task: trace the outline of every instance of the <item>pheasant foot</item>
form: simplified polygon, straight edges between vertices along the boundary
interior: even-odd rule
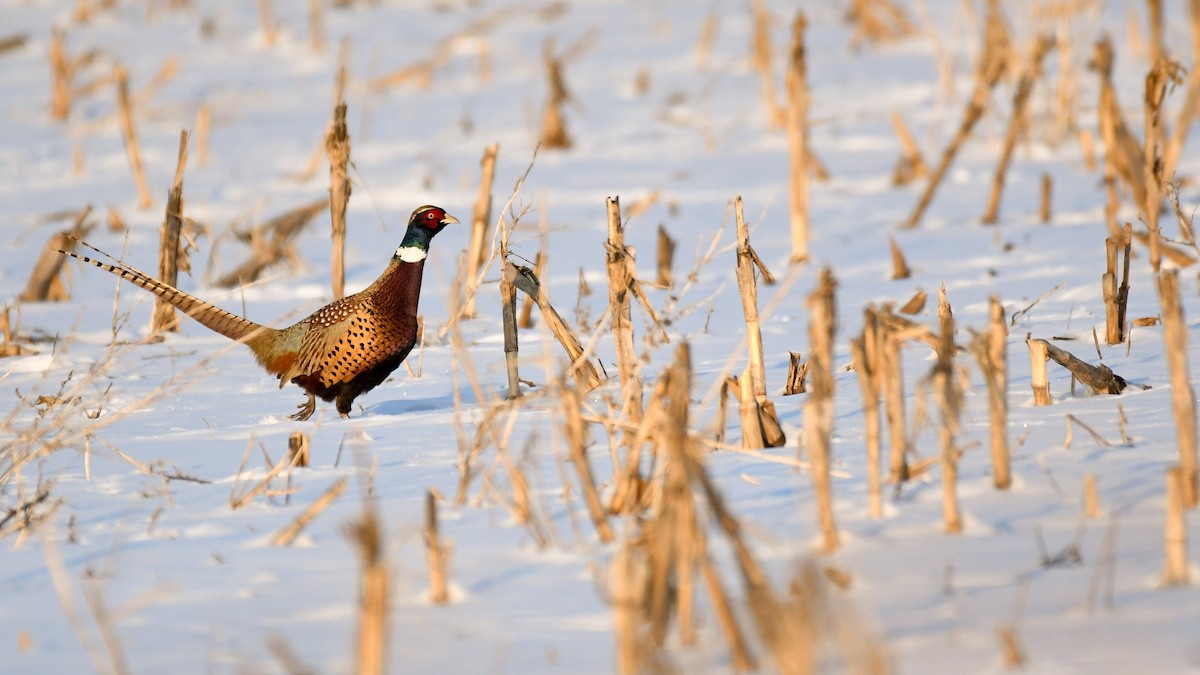
[[[290,419],[297,421],[305,421],[311,417],[315,410],[315,395],[309,392],[307,401],[297,406],[299,408],[299,412],[289,416]]]

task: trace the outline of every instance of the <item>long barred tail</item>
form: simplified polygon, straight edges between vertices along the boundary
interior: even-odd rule
[[[111,273],[155,294],[211,330],[234,340],[244,341],[253,336],[271,330],[259,324],[237,316],[145,274],[118,261],[113,264],[102,262],[73,252],[60,250],[59,252]],[[104,255],[108,255],[81,241],[83,245]]]

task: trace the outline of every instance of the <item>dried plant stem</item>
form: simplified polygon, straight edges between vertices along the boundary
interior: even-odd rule
[[[997,222],[1001,196],[1004,188],[1006,174],[1025,116],[1025,109],[1034,84],[1042,75],[1042,61],[1053,46],[1053,39],[1046,33],[1035,38],[1028,61],[1018,80],[1013,98],[1013,107],[999,159],[994,174],[986,210],[981,222],[985,224],[993,224]]]
[[[753,15],[752,56],[754,67],[758,71],[763,84],[764,109],[767,114],[768,127],[777,128],[786,124],[787,112],[779,103],[776,91],[775,76],[772,70],[772,49],[770,37],[772,18],[763,0],[752,0],[751,7]]]
[[[1047,350],[1048,344],[1042,340],[1026,340],[1029,349],[1031,370],[1031,385],[1033,392],[1035,406],[1051,405],[1052,401],[1049,392],[1049,384],[1046,363],[1048,359]]]
[[[1165,553],[1165,565],[1163,582],[1165,586],[1187,585],[1190,581],[1189,577],[1187,543],[1187,529],[1185,516],[1186,488],[1186,481],[1183,475],[1184,471],[1178,466],[1172,466],[1167,470],[1166,493],[1166,518],[1164,547]]]
[[[293,243],[295,239],[318,214],[329,207],[329,197],[323,197],[312,202],[299,206],[273,217],[245,233],[239,233],[239,237],[248,240],[251,249],[250,256],[239,265],[211,282],[215,287],[230,288],[257,281],[267,268],[283,260],[294,260],[296,256]]]
[[[943,495],[943,517],[946,533],[957,534],[962,532],[962,520],[958,505],[957,488],[958,463],[961,453],[956,443],[962,404],[962,393],[955,378],[953,357],[956,350],[954,342],[954,319],[943,286],[939,291],[938,317],[940,338],[937,353],[937,361],[934,367],[933,382],[935,397],[941,416],[939,431]]]
[[[311,522],[328,508],[345,490],[347,481],[346,477],[341,477],[323,493],[286,527],[271,538],[271,545],[278,547],[285,547],[290,545],[295,539]]]
[[[187,161],[188,131],[181,131],[177,164],[173,184],[168,196],[165,217],[161,228],[159,256],[159,280],[171,286],[177,286],[179,265],[181,254],[181,233],[183,225],[183,177]],[[156,297],[154,312],[152,316],[151,332],[179,332],[179,322],[173,305],[160,297]]]
[[[904,255],[894,238],[889,236],[889,241],[893,266],[892,280],[900,280],[909,278],[911,275],[911,271],[907,263]]]
[[[803,412],[806,445],[812,470],[818,505],[819,519],[825,552],[834,552],[841,546],[833,513],[830,447],[834,414],[833,344],[836,327],[835,291],[836,283],[831,271],[826,269],[821,272],[817,287],[806,302],[810,312],[811,376],[812,380],[810,393]]]
[[[79,608],[77,597],[73,590],[67,567],[60,550],[58,540],[51,536],[44,536],[41,548],[45,560],[47,574],[69,627],[82,646],[96,672],[126,675],[129,671],[123,652],[113,650],[113,646],[120,647],[114,642],[110,642],[111,635],[110,626],[97,626],[98,636],[93,636]],[[100,644],[96,645],[95,638],[99,638]]]
[[[1173,180],[1176,168],[1192,124],[1200,112],[1200,68],[1193,67],[1189,70],[1186,87],[1177,121],[1169,141],[1163,150],[1161,175],[1164,180],[1169,181]],[[1200,0],[1188,0],[1193,46],[1193,62],[1200,57]]]
[[[492,209],[492,189],[499,146],[497,142],[486,147],[480,161],[481,173],[479,192],[473,209],[472,220],[467,258],[467,279],[477,279],[480,270],[487,262],[488,253],[486,244]],[[470,292],[464,302],[463,317],[475,317],[475,294]]]
[[[1149,57],[1152,63],[1164,57],[1166,53],[1163,44],[1163,22],[1164,18],[1162,0],[1146,0],[1148,11],[1147,26],[1149,41]]]
[[[730,645],[734,671],[743,672],[755,669],[755,662],[707,553],[705,541],[696,519],[696,508],[689,484],[700,483],[715,518],[738,550],[739,562],[743,569],[752,568],[758,573],[754,578],[762,583],[763,577],[740,536],[738,522],[728,513],[698,460],[687,430],[689,416],[691,368],[689,345],[685,342],[678,347],[673,365],[666,372],[661,381],[665,403],[660,447],[669,460],[662,509],[654,523],[662,527],[662,538],[670,537],[675,540],[675,553],[687,567],[679,569],[690,576],[695,565],[699,565],[720,625]]]
[[[640,363],[635,350],[631,312],[631,293],[636,282],[633,253],[624,245],[624,226],[621,220],[619,198],[607,198],[608,228],[609,235],[605,245],[609,287],[609,304],[613,335],[621,383],[622,415],[635,425],[641,420],[643,409],[641,382],[639,377]],[[625,435],[626,444],[631,439]]]
[[[93,208],[89,205],[79,213],[71,229],[56,233],[49,238],[30,275],[25,288],[18,297],[22,301],[29,302],[64,301],[68,299],[68,293],[60,275],[67,258],[61,253],[74,251],[78,241],[84,238],[94,225],[86,221]]]
[[[264,42],[269,47],[274,46],[277,40],[278,33],[275,24],[274,15],[271,0],[257,0],[260,23],[262,28]]]
[[[381,675],[385,672],[390,588],[390,580],[383,550],[383,533],[374,507],[368,504],[364,508],[362,520],[352,526],[351,533],[360,555],[361,569],[360,603],[356,655],[356,672],[360,675]]]
[[[807,260],[809,227],[808,208],[808,118],[809,96],[806,70],[804,32],[808,23],[802,11],[797,11],[793,24],[789,63],[786,78],[788,104],[786,121],[789,147],[789,167],[790,177],[789,208],[792,244],[792,262]]]
[[[1084,496],[1085,514],[1088,519],[1095,519],[1099,518],[1100,514],[1099,502],[1097,492],[1097,485],[1095,475],[1087,472],[1084,476]]]
[[[1105,339],[1107,344],[1111,345],[1123,342],[1124,332],[1120,320],[1118,285],[1115,268],[1117,263],[1117,242],[1110,236],[1106,241],[1106,271],[1102,276],[1102,292],[1105,305],[1106,327]]]
[[[597,491],[595,482],[587,454],[586,426],[582,418],[580,409],[582,404],[578,390],[564,386],[561,399],[564,416],[564,430],[570,458],[578,474],[587,510],[602,543],[610,543],[613,539],[613,532],[608,522],[607,515]]]
[[[916,27],[902,9],[891,0],[852,0],[847,11],[847,19],[856,26],[850,43],[856,47],[864,40],[873,44],[883,43],[893,41],[916,32]]]
[[[723,587],[712,562],[707,556],[702,556],[700,563],[702,576],[712,602],[721,629],[730,645],[733,672],[742,673],[757,670],[757,663],[749,649],[741,628],[737,621],[727,593]]]
[[[292,464],[297,467],[308,467],[310,462],[310,449],[308,436],[304,432],[297,430],[290,435],[288,445],[288,455]]]
[[[1047,172],[1043,172],[1041,176],[1040,187],[1040,199],[1039,214],[1040,222],[1045,223],[1049,223],[1052,219],[1052,203],[1053,183],[1051,175]]]
[[[993,50],[988,49],[984,57],[984,62],[976,77],[976,83],[970,100],[964,112],[963,118],[956,133],[944,150],[937,166],[929,180],[913,211],[903,225],[906,229],[917,226],[958,151],[986,110],[991,92],[1005,70],[1005,61],[1000,55],[989,53]]]
[[[1161,167],[1157,153],[1162,144],[1163,127],[1161,120],[1162,105],[1168,86],[1179,82],[1181,65],[1161,57],[1156,59],[1145,80],[1144,109],[1145,124],[1144,171],[1145,194],[1142,210],[1149,232],[1150,240],[1150,261],[1152,269],[1157,273],[1160,268],[1162,255],[1159,228],[1159,214],[1163,193]]]
[[[548,38],[543,45],[543,61],[546,69],[549,91],[543,113],[541,137],[541,145],[546,148],[555,149],[566,149],[571,147],[572,141],[568,132],[562,112],[562,107],[572,99],[565,83],[563,72],[563,56],[554,56],[554,42]]]
[[[882,517],[881,478],[880,468],[881,432],[880,401],[882,386],[879,359],[879,328],[876,309],[869,307],[864,311],[864,325],[862,335],[849,341],[855,371],[859,380],[863,405],[867,455],[867,476],[869,495],[869,516],[874,519]]]
[[[631,514],[645,506],[642,499],[646,494],[647,485],[642,473],[641,461],[643,444],[655,437],[663,421],[664,392],[666,384],[662,378],[656,385],[640,423],[636,425],[625,423],[612,418],[613,406],[608,402],[610,415],[604,420],[586,420],[604,424],[614,447],[616,442],[613,436],[617,427],[621,427],[623,431],[633,441],[625,441],[629,448],[621,465],[615,446],[612,451],[614,468],[614,490],[609,505],[609,512]]]
[[[324,49],[325,40],[324,35],[323,4],[321,0],[309,0],[308,7],[308,19],[310,50],[315,54],[321,53]]]
[[[195,135],[196,155],[196,163],[200,166],[206,166],[208,163],[209,149],[210,142],[209,141],[211,122],[211,108],[207,103],[203,103],[197,108],[194,135]]]
[[[631,544],[627,543],[618,549],[610,566],[610,601],[613,607],[614,623],[614,638],[616,645],[616,671],[622,675],[636,675],[642,672],[644,646],[637,627],[637,619],[644,602],[641,591],[644,587],[638,578],[638,557]]]
[[[516,289],[510,278],[502,277],[499,286],[500,291],[504,349],[508,387],[506,398],[512,399],[521,398],[520,379],[518,365],[518,332],[516,322]]]
[[[527,329],[534,327],[532,315],[532,308],[537,304],[532,296],[526,295],[517,318],[517,327]],[[540,279],[544,273],[547,256],[544,250],[539,250],[535,257],[535,262],[533,270],[534,275]]]
[[[766,279],[773,279],[750,244],[748,228],[743,215],[742,198],[735,197],[734,204],[738,241],[736,274],[745,318],[748,353],[747,377],[749,386],[742,386],[741,406],[743,429],[743,448],[779,447],[787,442],[778,422],[773,403],[767,399],[762,341],[757,302],[757,283],[755,277],[756,265]]]
[[[1023,667],[1027,661],[1027,657],[1018,637],[1015,626],[1004,626],[997,629],[998,634],[1001,641],[1002,649],[1002,659],[1005,667],[1009,669],[1019,669]]]
[[[659,225],[658,232],[656,254],[657,269],[656,278],[656,285],[665,288],[671,288],[673,283],[672,266],[677,243],[668,233],[663,225]]]
[[[57,121],[65,120],[69,117],[71,102],[71,81],[74,69],[71,61],[65,51],[65,31],[56,28],[52,32],[51,44],[49,58],[52,76],[51,118]]]
[[[229,503],[231,510],[236,510],[244,506],[256,497],[266,491],[272,482],[284,471],[295,467],[300,458],[298,454],[291,456],[285,456],[272,466],[265,476],[257,483],[238,493],[239,484],[235,483],[231,489]],[[247,446],[247,454],[243,458],[243,467],[251,447]]]
[[[429,600],[435,604],[445,604],[449,598],[447,587],[449,550],[449,545],[439,536],[437,512],[437,501],[432,491],[427,491],[425,503],[425,518],[424,537],[430,584]]]
[[[928,178],[930,171],[915,140],[899,112],[893,111],[891,118],[892,123],[898,138],[902,146],[902,153],[892,174],[892,183],[896,186],[903,186],[918,178]]]
[[[1031,345],[1031,360],[1035,349],[1043,349],[1046,356],[1071,372],[1075,379],[1089,387],[1098,393],[1111,394],[1120,394],[1127,385],[1126,381],[1120,376],[1114,373],[1105,365],[1094,366],[1057,347],[1043,340],[1027,340]],[[1041,343],[1044,347],[1035,347],[1034,343]],[[1035,393],[1037,383],[1035,379]]]
[[[120,122],[127,156],[139,197],[139,207],[143,209],[151,208],[153,201],[150,190],[146,181],[138,143],[134,128],[133,113],[130,102],[127,71],[121,66],[117,64],[114,68],[114,78],[116,85]]]
[[[1198,482],[1197,447],[1197,428],[1194,395],[1189,376],[1187,328],[1179,295],[1177,269],[1159,272],[1158,281],[1159,293],[1163,317],[1163,331],[1172,391],[1172,406],[1178,434],[1181,475],[1184,502],[1188,508],[1195,508],[1200,500],[1200,486]]]
[[[986,331],[977,335],[972,343],[972,349],[985,380],[988,393],[993,484],[996,489],[1007,490],[1011,485],[1010,457],[1007,435],[1007,330],[1003,309],[998,296],[994,295],[990,298],[989,313],[989,325]]]
[[[349,162],[351,143],[346,124],[346,104],[339,98],[335,106],[332,126],[326,137],[326,150],[330,164],[330,206],[332,229],[332,247],[331,270],[333,299],[344,298],[345,273],[344,269],[345,259],[346,212],[352,189],[347,170]]]
[[[789,352],[789,367],[783,395],[788,396],[807,392],[806,382],[808,367],[808,362],[802,360],[802,354],[794,352]]]
[[[907,460],[907,440],[905,430],[904,388],[901,351],[902,339],[891,330],[884,328],[881,332],[878,348],[882,387],[889,437],[889,482],[898,485],[909,479],[909,468]],[[885,309],[885,315],[890,314],[890,310]]]
[[[543,322],[555,337],[571,359],[567,372],[589,391],[605,381],[579,341],[551,304],[542,290],[537,276],[526,267],[519,267],[511,263],[505,263],[504,275],[513,285],[535,301],[541,311]]]
[[[1106,208],[1106,220],[1112,236],[1118,236],[1116,214],[1119,207],[1116,185],[1118,177],[1126,182],[1133,193],[1135,202],[1140,207],[1146,203],[1145,174],[1142,149],[1125,124],[1112,80],[1113,50],[1111,42],[1105,35],[1095,45],[1089,67],[1097,73],[1100,79],[1100,95],[1098,108],[1101,136],[1104,146],[1105,172],[1104,178],[1108,197]]]

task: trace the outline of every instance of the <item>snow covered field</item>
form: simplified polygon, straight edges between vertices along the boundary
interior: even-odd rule
[[[96,269],[66,265],[66,302],[17,301],[47,240],[91,204],[90,243],[152,271],[181,128],[194,132],[184,183],[185,214],[202,232],[180,288],[276,327],[298,320],[331,299],[327,210],[297,239],[295,261],[238,290],[211,284],[249,254],[233,234],[327,194],[323,145],[343,43],[352,165],[346,268],[349,290],[364,288],[382,271],[414,207],[434,203],[469,223],[485,146],[498,141],[493,222],[528,168],[505,219],[527,207],[509,241],[514,262],[531,265],[544,237],[548,259],[542,281],[558,311],[586,339],[607,308],[605,197],[620,196],[640,279],[653,281],[658,225],[678,241],[672,289],[645,287],[650,302],[669,322],[670,344],[658,344],[645,311],[632,311],[647,400],[679,343],[691,345],[693,431],[710,436],[722,377],[745,367],[745,325],[735,276],[733,197],[742,195],[754,247],[781,283],[759,288],[767,382],[789,444],[760,456],[718,449],[703,463],[777,592],[810,560],[829,602],[820,672],[868,672],[847,644],[878,647],[885,672],[954,674],[1005,671],[1005,635],[1033,673],[1172,673],[1200,671],[1200,596],[1194,586],[1163,587],[1167,468],[1180,462],[1162,325],[1134,327],[1130,344],[1105,345],[1103,159],[1089,170],[1079,132],[1061,128],[1060,81],[1079,87],[1070,109],[1101,155],[1098,76],[1085,67],[1099,36],[1113,36],[1116,93],[1134,137],[1143,138],[1142,90],[1149,61],[1145,2],[1084,2],[1060,21],[1043,17],[1041,0],[1003,3],[1020,63],[1039,30],[1063,39],[1029,98],[1029,137],[1016,146],[996,226],[980,224],[1011,109],[1015,78],[1001,81],[917,228],[902,229],[926,181],[895,187],[890,176],[903,151],[891,121],[900,112],[931,167],[955,133],[971,94],[985,2],[901,1],[919,33],[890,43],[853,45],[844,2],[768,2],[776,98],[781,102],[792,13],[805,9],[812,148],[830,177],[810,184],[811,259],[791,266],[787,133],[770,125],[752,55],[752,2],[524,1],[322,2],[321,50],[313,48],[308,2],[273,2],[269,36],[257,3],[0,0],[0,39],[27,36],[0,56],[0,289],[24,354],[0,359],[0,388],[6,395],[0,438],[0,672],[349,672],[356,666],[361,564],[350,530],[372,503],[382,526],[384,563],[391,581],[387,658],[389,672],[613,672],[617,667],[612,564],[639,519],[611,517],[617,541],[602,544],[588,518],[575,471],[566,457],[559,397],[548,385],[565,363],[542,321],[521,332],[521,376],[536,385],[491,436],[463,504],[458,505],[460,443],[469,447],[507,389],[496,266],[479,289],[477,317],[457,322],[467,354],[457,354],[446,325],[467,225],[439,234],[427,265],[421,310],[429,330],[419,361],[360,399],[348,421],[324,403],[306,424],[286,419],[303,396],[259,370],[248,351],[190,321],[163,341],[146,341],[153,297]],[[885,484],[883,517],[869,517],[863,405],[849,350],[868,303],[902,305],[920,288],[931,300],[913,320],[937,331],[936,290],[944,284],[963,347],[987,325],[989,296],[999,295],[1008,318],[1009,418],[1013,487],[992,488],[987,391],[969,350],[955,358],[967,374],[958,480],[963,533],[944,532],[939,465],[899,487]],[[810,354],[806,299],[826,266],[837,277],[833,497],[842,548],[823,554],[812,475],[794,467],[806,394],[781,397],[790,351]],[[1052,406],[1033,406],[1026,333],[1110,368],[1134,385],[1118,396],[1093,396],[1051,363]],[[689,672],[728,672],[735,664],[708,594],[696,583],[698,644],[685,646],[673,624],[662,652],[668,664]],[[903,352],[912,463],[939,455],[937,410],[917,420],[919,389],[936,361],[928,347],[913,341]],[[755,631],[734,554],[713,527],[709,551],[762,671],[782,670]],[[563,109],[572,148],[537,150],[548,86],[542,49],[550,37],[571,98]],[[438,492],[441,536],[451,543],[448,605],[430,603],[424,534],[426,491]],[[121,134],[112,74],[117,63],[128,71],[136,132],[153,206],[141,208]],[[1128,317],[1159,316],[1159,296],[1145,246],[1134,243]],[[51,41],[56,27],[74,64],[67,118],[52,120]],[[298,429],[309,435],[312,465],[287,471],[236,508],[232,504],[266,476]],[[1166,2],[1165,45],[1189,69],[1195,57],[1185,2]],[[594,349],[612,380],[584,397],[591,415],[619,396],[613,337],[602,330]],[[343,477],[347,489],[288,547],[270,541]],[[590,423],[590,461],[603,498],[611,497],[613,472],[606,426]],[[1185,215],[1200,205],[1196,139],[1185,145],[1176,171]],[[1194,265],[1178,272],[1194,374],[1200,302]],[[904,251],[913,276],[893,281],[889,236]],[[1052,220],[1038,217],[1043,173],[1053,180]],[[1163,119],[1174,130],[1184,86],[1167,94]],[[1147,229],[1124,188],[1119,222]],[[1095,476],[1100,514],[1086,518],[1083,485]],[[737,446],[742,432],[733,402],[725,440]],[[1170,210],[1160,219],[1165,238],[1184,239]],[[207,110],[206,158],[196,143]],[[1200,538],[1194,509],[1186,532]],[[718,235],[712,260],[697,265]]]

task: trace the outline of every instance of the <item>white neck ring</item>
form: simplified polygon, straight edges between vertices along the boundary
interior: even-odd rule
[[[402,247],[397,248],[395,255],[405,262],[414,263],[424,260],[427,256],[427,251],[415,246]]]

